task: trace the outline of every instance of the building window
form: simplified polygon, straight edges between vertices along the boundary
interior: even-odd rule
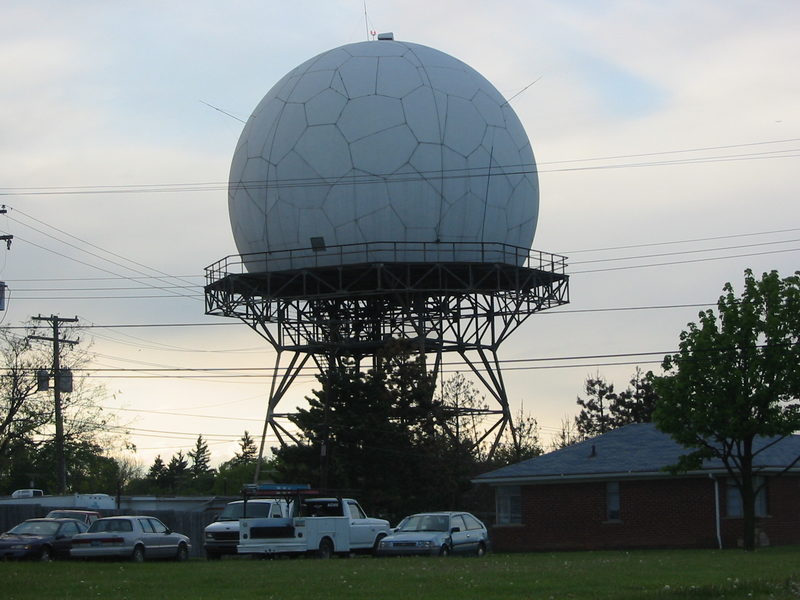
[[[608,521],[615,521],[620,520],[620,499],[619,482],[614,481],[606,484],[607,513],[606,517]]]
[[[522,522],[521,515],[521,494],[519,486],[501,486],[496,489],[496,504],[497,524],[516,524]]]
[[[733,479],[726,480],[726,517],[739,518],[743,517],[743,510],[741,492]],[[768,515],[767,490],[763,477],[753,477],[753,484],[756,489],[763,485],[757,494],[755,501],[755,517],[765,517]]]

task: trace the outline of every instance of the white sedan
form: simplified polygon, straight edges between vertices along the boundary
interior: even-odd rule
[[[70,556],[74,558],[92,558],[109,557],[128,558],[135,562],[142,562],[146,559],[157,558],[170,558],[180,561],[188,559],[191,546],[189,537],[172,531],[156,518],[148,516],[116,516],[97,519],[89,528],[87,532],[73,537]]]

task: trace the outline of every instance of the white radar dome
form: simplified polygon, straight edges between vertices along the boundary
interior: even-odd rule
[[[389,39],[343,45],[308,60],[283,77],[261,100],[244,128],[233,157],[229,182],[229,213],[239,254],[266,253],[271,257],[305,248],[328,253],[335,247],[353,248],[393,242],[410,249],[440,244],[451,249],[432,260],[473,260],[475,253],[469,246],[501,244],[530,249],[538,217],[538,181],[530,142],[514,110],[492,84],[466,64],[431,47]],[[250,271],[268,269],[270,264],[254,258],[245,260]],[[341,263],[364,260],[360,253],[349,254],[338,249]],[[414,253],[401,258],[414,261],[431,260],[432,253]]]

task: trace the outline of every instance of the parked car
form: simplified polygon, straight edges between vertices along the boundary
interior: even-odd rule
[[[96,520],[101,517],[100,513],[96,511],[67,509],[61,510],[52,510],[45,516],[48,518],[67,518],[74,519],[86,524],[87,527]]]
[[[11,496],[13,499],[43,497],[45,493],[40,489],[30,489],[19,489],[14,491]]]
[[[488,531],[484,524],[471,514],[464,512],[433,512],[412,515],[403,519],[394,532],[381,540],[378,545],[376,554],[380,556],[421,555],[432,555],[447,556],[451,554],[469,554],[482,557],[489,548]]]
[[[42,518],[26,520],[0,536],[0,559],[10,558],[25,559],[33,559],[45,561],[69,556],[71,544],[74,536],[88,530],[86,525],[73,519]]]
[[[180,561],[188,559],[191,546],[189,537],[172,531],[156,518],[148,516],[117,516],[98,519],[91,524],[87,532],[78,535],[72,540],[71,557],[92,558],[109,557],[128,558],[136,562],[142,562],[146,559],[163,558],[170,558]]]

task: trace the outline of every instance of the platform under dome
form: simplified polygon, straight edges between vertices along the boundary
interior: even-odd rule
[[[313,264],[328,265],[373,262],[475,262],[521,264],[517,249],[507,253],[506,246],[527,251],[533,242],[538,212],[538,183],[531,145],[515,112],[493,85],[468,65],[438,50],[406,42],[382,40],[345,45],[318,55],[291,71],[266,94],[245,126],[233,157],[229,186],[229,210],[235,241],[250,273],[300,268]]]

